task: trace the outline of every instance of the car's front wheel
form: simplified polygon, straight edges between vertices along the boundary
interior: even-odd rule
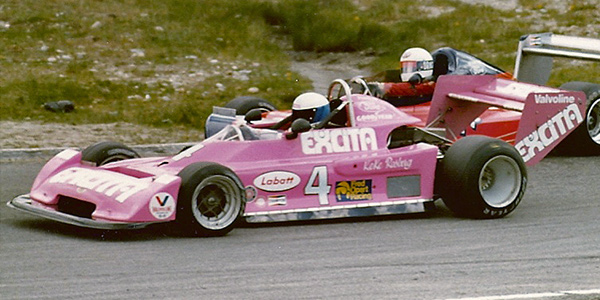
[[[86,148],[82,152],[82,161],[90,162],[97,166],[105,165],[105,164],[126,159],[139,158],[140,156],[138,153],[129,147],[121,143],[109,141],[105,141],[97,143]]]
[[[456,214],[464,217],[489,219],[504,217],[515,209],[523,197],[527,181],[527,175],[525,163],[515,148],[504,141],[483,136],[469,136],[456,141],[446,153],[436,175],[436,188],[446,206]]]
[[[231,170],[219,164],[207,162],[200,162],[189,165],[178,174],[182,179],[177,206],[176,224],[179,233],[192,236],[223,236],[232,230],[243,215],[245,204],[244,192],[240,180]]]
[[[241,96],[235,98],[227,103],[224,107],[236,109],[236,115],[244,115],[251,110],[255,109],[259,109],[265,112],[269,111],[273,111],[277,109],[274,104],[267,100],[261,98],[250,96]]]

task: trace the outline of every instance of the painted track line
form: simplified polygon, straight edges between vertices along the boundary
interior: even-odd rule
[[[566,296],[575,295],[600,295],[600,289],[591,289],[587,290],[575,290],[554,292],[534,293],[520,294],[506,295],[490,296],[474,297],[458,298],[444,299],[447,300],[501,300],[524,299],[535,299]]]

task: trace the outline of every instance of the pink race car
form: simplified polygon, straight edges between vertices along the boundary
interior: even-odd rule
[[[173,156],[141,158],[130,148],[118,143],[104,142],[89,147],[81,152],[71,149],[63,151],[50,160],[37,175],[29,194],[19,196],[8,202],[9,206],[43,217],[80,226],[105,229],[139,228],[155,223],[170,222],[180,234],[199,236],[217,236],[227,234],[242,219],[252,222],[265,222],[380,215],[423,212],[434,207],[433,202],[441,197],[446,205],[458,215],[474,218],[501,218],[512,212],[522,199],[528,179],[523,156],[531,164],[535,163],[581,122],[585,106],[585,94],[577,92],[554,92],[531,93],[524,101],[523,117],[519,131],[524,144],[518,149],[501,140],[483,136],[469,136],[453,142],[431,131],[415,126],[422,121],[403,112],[383,100],[366,95],[351,94],[349,86],[343,80],[335,80],[330,91],[339,87],[338,97],[330,95],[331,111],[320,123],[312,124],[302,118],[291,120],[287,130],[260,128],[243,120],[237,120],[209,138]],[[453,112],[450,118],[458,123],[471,122],[470,116],[485,103],[463,102],[459,108],[443,97],[433,99],[433,104]],[[539,97],[560,97],[566,101],[538,103]],[[533,136],[552,132],[552,140]]]

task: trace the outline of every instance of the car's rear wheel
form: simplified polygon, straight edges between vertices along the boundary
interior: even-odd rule
[[[231,231],[242,217],[245,205],[244,192],[240,181],[231,170],[219,164],[207,162],[200,162],[189,165],[178,174],[182,179],[178,197],[176,221],[178,232],[185,235],[194,236],[222,236]]]
[[[561,89],[576,91],[583,91],[586,95],[587,99],[586,114],[584,122],[560,143],[553,153],[561,155],[578,155],[585,156],[600,155],[600,85],[586,82],[569,82],[561,86]]]
[[[138,158],[141,156],[138,153],[129,147],[121,143],[109,141],[105,141],[97,143],[86,148],[82,152],[82,161],[90,162],[98,166],[104,165],[113,162],[127,159]]]
[[[446,206],[458,215],[473,218],[482,218],[487,219],[504,217],[515,209],[523,197],[527,181],[526,167],[523,160],[514,147],[503,141],[483,136],[469,136],[459,140],[450,147],[440,165],[436,177],[436,190],[441,196]]]
[[[236,115],[244,115],[251,110],[255,109],[259,109],[265,112],[272,111],[276,110],[276,106],[269,101],[261,98],[250,96],[241,96],[235,98],[226,104],[225,107],[230,108],[236,109]]]

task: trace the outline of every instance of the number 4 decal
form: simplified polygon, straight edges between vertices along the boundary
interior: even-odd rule
[[[306,186],[305,185],[304,193],[308,195],[319,195],[319,203],[322,205],[329,205],[328,197],[331,187],[328,183],[328,174],[326,166],[318,166],[314,168]]]

